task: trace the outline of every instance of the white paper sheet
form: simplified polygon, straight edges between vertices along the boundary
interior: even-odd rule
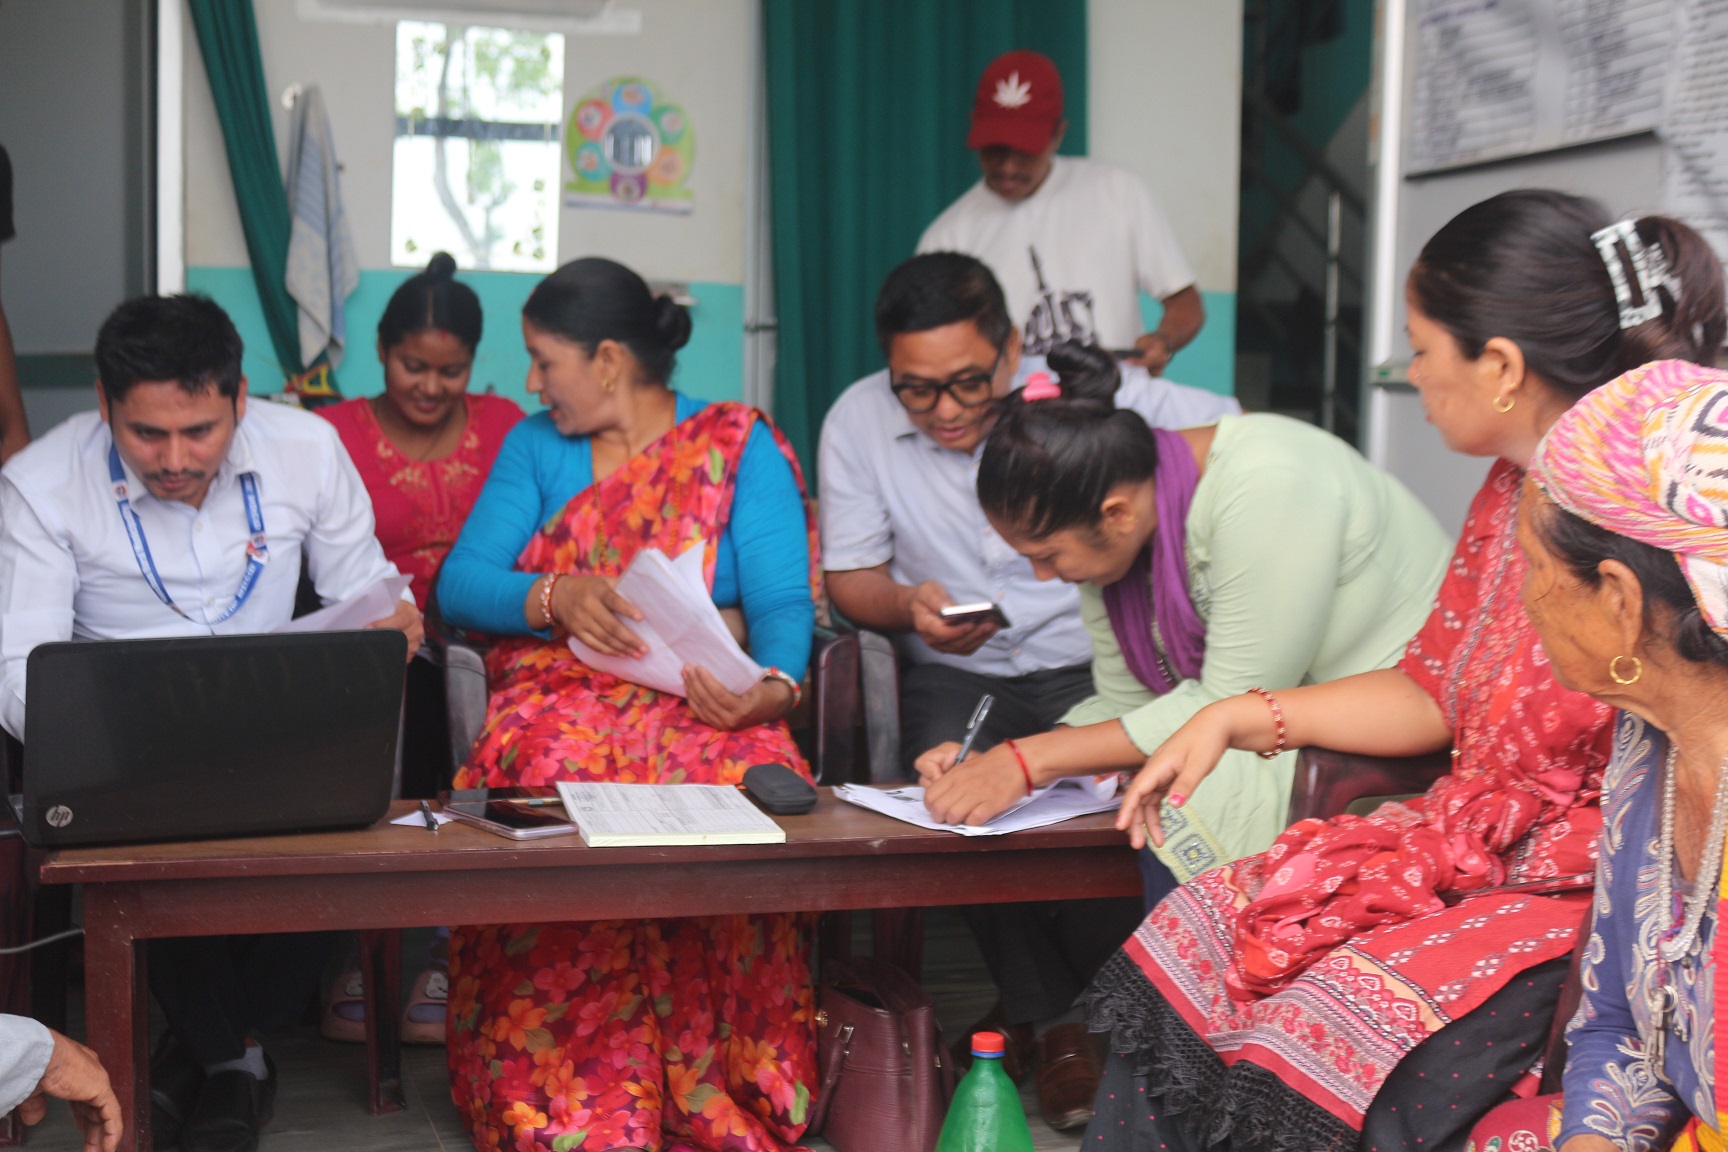
[[[416,810],[388,822],[393,825],[425,828],[424,818],[421,811]],[[433,816],[435,823],[440,826],[453,821],[455,818],[435,809]]]
[[[330,605],[282,625],[274,631],[285,633],[316,632],[361,629],[374,622],[391,616],[411,581],[410,576],[399,575],[380,579],[353,598]]]
[[[585,844],[594,847],[651,845],[696,845],[784,843],[785,831],[733,786],[684,784],[664,785],[610,783],[560,782],[556,785],[569,817],[575,822]]]
[[[982,826],[942,824],[933,818],[925,805],[923,787],[917,786],[883,789],[857,785],[839,785],[833,790],[836,796],[851,803],[926,829],[952,832],[967,836],[990,836],[1047,826],[1092,813],[1111,810],[1117,807],[1116,776],[1064,780],[1042,789]]]
[[[709,593],[703,574],[703,547],[694,545],[673,562],[656,548],[639,553],[616,584],[616,591],[643,612],[645,621],[624,621],[650,649],[642,659],[604,655],[571,636],[568,647],[587,665],[629,681],[678,696],[686,695],[681,671],[686,664],[702,666],[729,690],[741,696],[762,679],[763,670],[738,646]]]

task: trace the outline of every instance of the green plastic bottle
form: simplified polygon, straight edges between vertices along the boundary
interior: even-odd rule
[[[974,1063],[957,1088],[944,1122],[935,1152],[1033,1152],[1034,1145],[1016,1087],[1001,1067],[1005,1044],[1003,1036],[993,1032],[973,1033],[971,1047]]]

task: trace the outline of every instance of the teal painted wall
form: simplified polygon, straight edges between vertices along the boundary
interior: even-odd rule
[[[1195,340],[1174,357],[1164,376],[1173,381],[1206,389],[1224,395],[1234,395],[1234,382],[1236,323],[1236,294],[1232,292],[1202,291],[1206,315],[1205,323]],[[1141,311],[1147,332],[1155,329],[1163,311],[1162,302],[1142,292]]]
[[[712,400],[736,400],[742,397],[744,295],[742,285],[697,281],[689,286],[696,301],[691,342],[679,354],[673,385],[688,394]],[[532,412],[539,403],[524,390],[529,363],[521,339],[519,309],[540,277],[521,273],[465,272],[459,277],[479,295],[486,323],[470,387],[510,397]],[[249,267],[192,266],[187,269],[187,290],[209,295],[230,313],[246,347],[244,370],[255,392],[278,392],[283,373],[273,359],[265,322]],[[407,269],[362,270],[358,287],[345,304],[350,346],[336,377],[346,396],[375,395],[383,389],[383,375],[375,351],[377,323],[393,291],[413,273]]]

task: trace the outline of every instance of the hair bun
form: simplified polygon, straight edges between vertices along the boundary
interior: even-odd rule
[[[1064,399],[1078,402],[1094,402],[1114,408],[1114,398],[1120,384],[1121,371],[1113,355],[1101,348],[1076,341],[1066,341],[1050,349],[1045,361],[1059,376]]]
[[[436,280],[452,280],[457,270],[457,265],[453,256],[443,251],[438,251],[433,254],[428,263],[425,270],[426,275]]]
[[[692,330],[692,321],[688,310],[668,295],[662,294],[654,298],[656,310],[654,326],[656,333],[664,347],[670,351],[675,351],[683,347],[689,340]]]

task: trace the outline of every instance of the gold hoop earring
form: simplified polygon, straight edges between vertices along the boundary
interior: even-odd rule
[[[1639,657],[1621,655],[1613,658],[1609,666],[1609,675],[1616,684],[1627,686],[1637,683],[1642,677],[1642,663]],[[1634,669],[1630,677],[1623,677],[1618,670],[1618,665],[1623,660],[1629,660],[1634,664]]]
[[[1493,407],[1496,412],[1503,414],[1511,412],[1515,406],[1515,398],[1510,396],[1500,398],[1496,398],[1493,402]],[[1506,400],[1503,407],[1501,402],[1502,399]]]

